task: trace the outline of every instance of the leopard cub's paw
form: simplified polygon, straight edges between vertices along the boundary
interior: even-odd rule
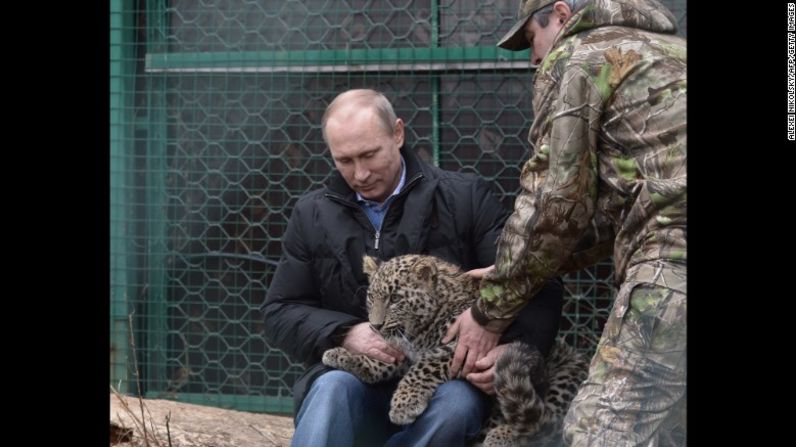
[[[396,395],[394,395],[389,414],[390,419],[394,424],[401,425],[408,425],[414,422],[419,415],[421,415],[427,406],[427,402],[423,402],[411,397],[404,397]]]
[[[489,431],[483,443],[483,447],[509,447],[519,445],[525,445],[525,443],[520,443],[519,441],[520,437],[513,431],[509,425],[505,424],[502,424]]]
[[[350,357],[350,353],[342,347],[334,347],[336,348],[329,349],[325,351],[322,357],[322,362],[327,366],[340,369],[343,365],[345,360]]]

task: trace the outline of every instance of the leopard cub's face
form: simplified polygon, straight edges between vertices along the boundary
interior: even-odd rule
[[[380,263],[375,258],[365,257],[364,269],[370,280],[367,298],[369,323],[385,337],[395,337],[412,339],[418,335],[418,328],[428,327],[429,321],[436,317],[428,303],[435,302],[430,295],[434,295],[435,267],[418,256],[405,256]]]

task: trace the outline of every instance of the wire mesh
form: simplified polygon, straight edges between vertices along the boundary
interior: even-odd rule
[[[475,172],[490,180],[504,205],[511,208],[518,189],[517,177],[527,154],[525,136],[532,120],[528,54],[499,51],[493,45],[513,24],[517,0],[266,1],[242,0],[111,0],[111,380],[124,391],[135,392],[127,318],[131,318],[143,394],[247,410],[289,413],[292,409],[291,386],[304,367],[264,342],[260,307],[281,251],[281,236],[298,196],[323,184],[333,170],[318,126],[325,107],[339,92],[356,87],[376,88],[386,94],[407,124],[407,145],[422,158],[447,170]],[[592,352],[612,302],[610,259],[565,278],[566,298],[561,335],[584,352]],[[675,14],[685,35],[685,0],[663,1]]]

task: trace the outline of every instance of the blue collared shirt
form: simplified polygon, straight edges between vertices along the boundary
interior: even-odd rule
[[[356,195],[357,201],[359,205],[363,210],[377,231],[380,231],[383,220],[390,205],[394,198],[399,194],[405,183],[406,172],[405,163],[403,158],[401,155],[402,171],[399,183],[390,196],[381,205],[380,203],[363,198],[357,191]]]

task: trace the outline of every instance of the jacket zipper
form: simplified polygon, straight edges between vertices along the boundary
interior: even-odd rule
[[[363,213],[364,213],[358,205],[347,200],[341,196],[335,193],[324,193],[325,196],[346,206],[354,208]],[[418,174],[403,186],[404,187],[397,197],[399,197],[403,195],[423,177],[423,174]],[[375,229],[374,238],[374,250],[379,250],[380,229],[373,228]],[[385,221],[389,212],[389,208],[384,217]]]

